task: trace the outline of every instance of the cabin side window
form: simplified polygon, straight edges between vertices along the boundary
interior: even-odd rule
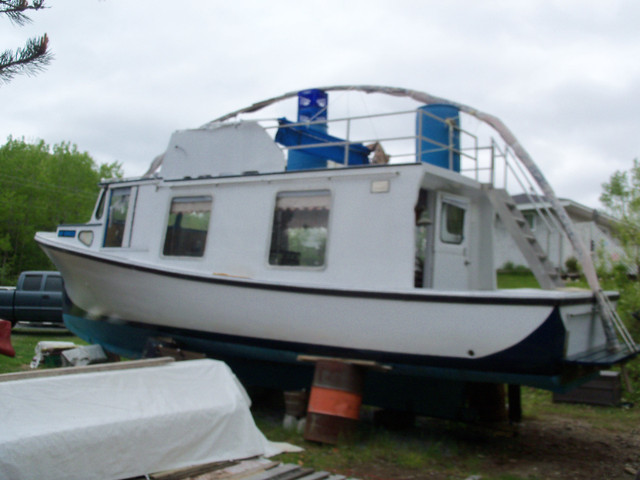
[[[177,197],[172,199],[166,231],[163,254],[167,256],[177,256],[202,257],[204,254],[210,218],[212,196],[195,196],[193,197]]]
[[[131,193],[131,187],[126,188],[120,188],[112,190],[108,210],[107,229],[104,244],[105,247],[122,247],[129,205],[129,200]]]
[[[107,189],[106,188],[101,191],[97,205],[95,213],[95,218],[98,220],[102,218],[104,211],[105,203],[105,199],[107,191]]]
[[[442,242],[452,244],[461,244],[464,239],[464,225],[465,209],[450,203],[442,202],[440,237]]]
[[[270,265],[291,266],[319,267],[325,265],[325,254],[328,232],[328,222],[330,206],[330,191],[321,191],[293,192],[282,192],[277,195],[273,224],[269,260]]]

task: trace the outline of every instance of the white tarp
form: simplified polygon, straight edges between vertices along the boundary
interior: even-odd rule
[[[281,452],[280,446],[269,442],[256,427],[249,410],[250,402],[243,388],[226,364],[212,360],[195,360],[173,363],[162,366],[0,382],[0,478],[5,480],[32,479],[65,479],[100,480],[119,479],[209,462],[243,458],[259,455],[271,456]]]
[[[103,349],[100,345],[96,344],[95,345],[79,346],[76,348],[66,350],[61,353],[61,360],[62,366],[83,366],[87,365],[107,362],[108,359]]]

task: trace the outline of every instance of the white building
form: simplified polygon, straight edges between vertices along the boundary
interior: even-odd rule
[[[594,258],[596,265],[598,264],[596,255],[599,250],[603,251],[605,259],[614,262],[622,258],[623,250],[613,233],[617,220],[611,216],[568,199],[559,199],[568,215],[574,223],[575,228]],[[549,258],[553,264],[565,270],[565,263],[568,259],[577,255],[567,237],[557,225],[558,221],[554,214],[549,214],[551,207],[548,202],[533,203],[526,194],[513,196],[518,208],[522,212],[538,242],[547,253]],[[494,262],[497,269],[501,268],[510,261],[515,266],[528,264],[509,233],[505,228],[500,219],[496,217]]]

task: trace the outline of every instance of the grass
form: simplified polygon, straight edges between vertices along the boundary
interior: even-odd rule
[[[497,278],[497,282],[498,288],[504,289],[521,288],[540,288],[539,284],[532,273],[528,270],[514,270],[512,271],[498,271]],[[583,276],[576,279],[569,279],[565,280],[565,288],[572,288],[591,289]],[[601,280],[601,285],[604,290],[617,290],[615,283],[612,279]]]
[[[525,387],[522,390],[522,400],[525,418],[534,419],[558,417],[569,418],[586,422],[592,427],[615,432],[632,432],[637,430],[640,423],[640,406],[627,400],[628,392],[623,392],[623,403],[621,407],[607,407],[582,404],[554,403],[552,399],[553,393],[543,390]]]
[[[528,272],[513,272],[505,273],[507,272],[497,274],[497,282],[498,288],[502,289],[523,288],[540,288],[538,283],[532,273]]]
[[[12,331],[11,340],[12,344],[16,353],[16,357],[8,357],[0,355],[0,374],[30,370],[30,363],[35,354],[35,348],[39,341],[54,341],[73,342],[79,345],[87,344],[63,328],[31,328],[18,326]]]
[[[315,469],[347,473],[356,468],[378,469],[387,472],[396,470],[401,471],[449,470],[453,473],[458,472],[462,475],[478,469],[478,457],[474,453],[466,452],[450,437],[420,429],[405,430],[396,432],[376,427],[369,423],[362,423],[354,438],[341,441],[336,445],[325,445],[306,441],[301,433],[282,428],[280,424],[281,419],[256,413],[254,417],[259,428],[272,441],[283,441],[303,446],[305,450],[300,453],[282,455],[282,462],[301,464]]]
[[[502,445],[511,444],[515,430],[494,428],[443,420],[419,418],[415,427],[398,431],[385,429],[363,421],[355,437],[349,441],[342,441],[335,445],[323,445],[305,440],[302,433],[284,429],[281,425],[282,417],[273,413],[269,414],[259,409],[253,413],[258,427],[271,441],[282,441],[301,446],[305,449],[302,453],[286,454],[277,458],[287,463],[293,463],[316,469],[357,476],[363,472],[373,473],[366,478],[384,479],[395,478],[427,478],[420,475],[426,472],[437,473],[439,478],[460,479],[479,474],[483,480],[536,480],[548,477],[532,476],[531,472],[519,476],[517,472],[509,472],[509,453],[503,453]],[[560,421],[591,430],[605,430],[615,435],[634,434],[640,424],[640,409],[554,403],[551,392],[525,387],[522,391],[524,422],[537,421],[554,423]],[[495,468],[501,463],[507,464],[504,468]]]

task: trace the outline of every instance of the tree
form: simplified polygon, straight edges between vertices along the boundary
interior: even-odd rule
[[[29,39],[26,43],[25,46],[14,51],[10,50],[6,50],[0,54],[0,81],[7,83],[17,74],[22,74],[33,75],[44,69],[50,62],[53,58],[48,49],[48,38],[45,33],[42,37]],[[7,15],[10,20],[17,25],[22,26],[32,21],[25,13],[30,10],[39,10],[45,8],[45,0],[34,0],[30,2],[27,0],[0,0],[0,13]]]
[[[619,224],[614,232],[620,241],[625,253],[624,263],[636,273],[636,277],[640,280],[640,164],[637,158],[633,162],[633,167],[628,171],[616,171],[611,177],[609,182],[602,185],[603,191],[600,200],[613,216],[619,220]]]
[[[611,177],[609,182],[602,185],[603,189],[600,199],[609,212],[620,221],[614,232],[624,250],[624,256],[617,262],[612,262],[612,269],[607,275],[620,293],[620,298],[617,304],[617,310],[636,340],[640,337],[640,283],[640,164],[638,159],[634,159],[631,169],[627,171],[616,171]],[[640,367],[634,370],[634,375],[640,382]],[[629,273],[635,273],[635,279],[629,277]]]
[[[58,224],[84,222],[90,217],[99,189],[98,184],[101,178],[122,177],[122,171],[119,163],[97,165],[87,152],[79,152],[74,144],[63,143],[50,147],[42,141],[32,144],[9,138],[6,144],[0,147],[0,284],[5,284],[15,278],[22,270],[51,268],[51,264],[33,239],[36,231],[53,231]]]

